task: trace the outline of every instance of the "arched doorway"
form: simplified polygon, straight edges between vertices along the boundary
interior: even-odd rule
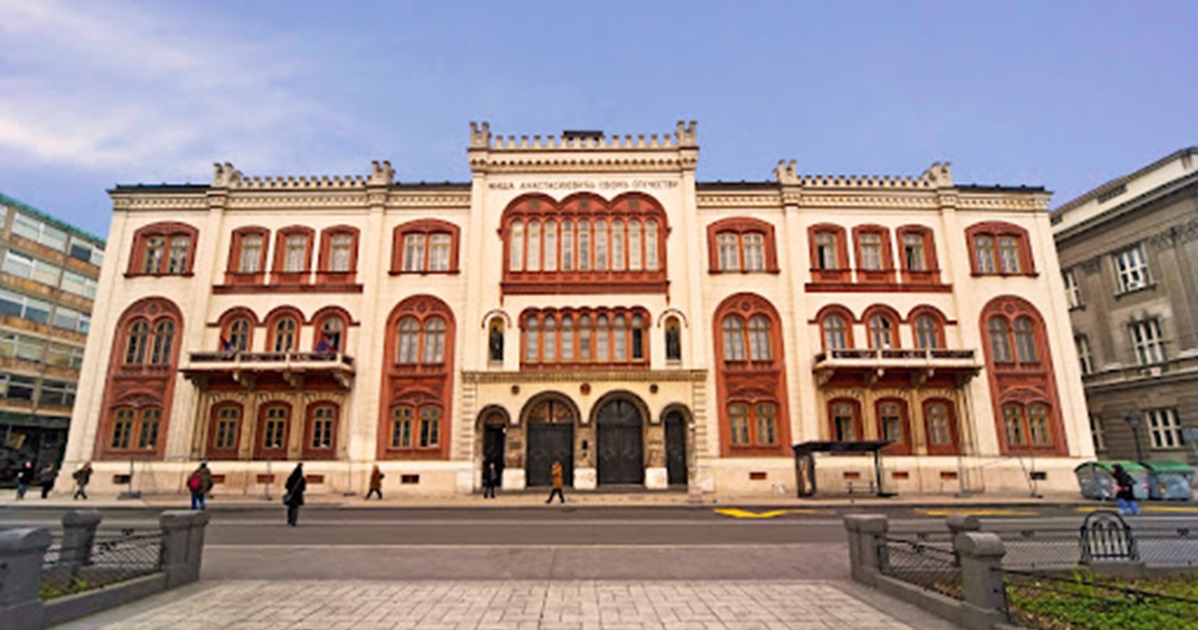
[[[488,466],[493,463],[498,474],[498,485],[502,487],[502,479],[506,461],[506,432],[509,421],[507,412],[498,406],[488,406],[480,415],[481,419],[482,437],[481,452],[482,456],[481,467],[484,474]]]
[[[641,410],[630,400],[619,398],[603,403],[597,414],[597,480],[600,485],[644,484],[643,433],[643,416]]]
[[[551,468],[554,461],[561,462],[564,485],[573,486],[574,452],[574,426],[577,413],[571,405],[555,397],[532,402],[525,417],[527,425],[527,448],[526,471],[527,486],[547,486],[552,484]]]
[[[665,431],[665,444],[668,485],[686,485],[688,481],[687,450],[687,423],[682,411],[672,410],[666,413],[664,421]]]

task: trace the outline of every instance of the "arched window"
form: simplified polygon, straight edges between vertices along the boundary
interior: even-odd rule
[[[542,361],[547,362],[553,362],[557,360],[557,355],[556,351],[557,347],[556,318],[551,314],[546,316],[543,323],[544,333],[544,342],[542,350]]]
[[[261,408],[259,420],[258,437],[255,447],[255,457],[261,459],[286,459],[290,420],[290,406],[283,403],[268,403]]]
[[[723,321],[724,347],[724,357],[726,361],[745,361],[744,326],[743,322],[739,317],[733,316],[728,316]]]
[[[163,320],[155,325],[153,346],[150,359],[150,363],[154,365],[167,365],[171,363],[174,344],[175,332],[175,326],[173,321],[169,320]]]
[[[541,267],[540,244],[541,246],[540,231],[540,225],[539,221],[533,220],[528,222],[528,239],[527,243],[526,268],[529,271],[539,271]]]
[[[633,360],[640,360],[644,358],[644,333],[645,319],[638,314],[633,316],[631,323],[632,328],[630,332],[632,349],[631,354]]]
[[[710,270],[714,272],[778,272],[773,225],[764,221],[743,217],[736,217],[715,222],[707,226]]]
[[[250,346],[251,334],[252,329],[250,320],[244,317],[240,317],[233,320],[228,327],[228,332],[222,344],[222,351],[229,352],[247,352]]]
[[[1024,316],[1016,318],[1014,325],[1016,354],[1017,358],[1020,363],[1035,363],[1039,360],[1037,355],[1033,322],[1029,317]]]
[[[646,221],[645,236],[645,266],[648,271],[657,271],[659,267],[658,252],[659,241],[658,232],[658,224],[656,220],[651,219]]]
[[[771,328],[769,320],[764,315],[755,315],[749,319],[749,347],[751,360],[756,361],[768,361],[772,360],[770,329]]]
[[[343,350],[343,339],[345,327],[345,322],[339,316],[329,316],[322,320],[319,330],[319,336],[314,347],[317,352],[339,352]]]
[[[415,272],[423,270],[425,258],[425,251],[427,235],[423,233],[409,233],[404,236],[403,271]]]
[[[592,318],[588,314],[584,314],[580,316],[579,325],[579,361],[590,361],[593,355],[592,350]]]
[[[530,315],[526,318],[525,335],[526,342],[525,353],[525,360],[531,362],[539,361],[539,341],[540,337],[539,322],[536,315]]]
[[[842,442],[857,441],[863,439],[863,433],[861,421],[860,404],[854,400],[841,400],[830,401],[829,405],[831,424],[831,437],[833,441]]]
[[[562,222],[561,249],[561,270],[565,272],[571,271],[575,268],[574,261],[574,225],[572,221],[567,220]]]
[[[629,270],[634,271],[640,271],[642,268],[642,242],[641,225],[640,221],[633,219],[629,224],[629,242],[628,246],[629,252]]]
[[[488,353],[489,361],[493,363],[502,363],[504,356],[505,335],[504,320],[500,317],[495,317],[490,321],[488,343]]]
[[[613,360],[621,362],[627,360],[627,341],[626,318],[622,315],[618,315],[614,318],[613,331]]]
[[[398,342],[397,363],[402,364],[413,364],[417,363],[420,327],[419,322],[413,317],[406,317],[400,321],[398,329]]]
[[[722,271],[735,271],[740,269],[739,257],[738,238],[736,233],[722,233],[717,236],[717,244],[719,259],[719,265],[718,269]]]
[[[145,319],[140,319],[135,321],[129,326],[124,363],[128,365],[139,365],[145,363],[145,357],[149,339],[149,324]]]
[[[392,407],[390,433],[390,448],[399,450],[408,449],[435,449],[440,447],[442,430],[441,421],[443,410],[439,405],[427,404],[419,406],[402,404]]]
[[[871,347],[877,349],[885,349],[898,347],[897,338],[897,326],[890,316],[883,314],[877,314],[870,316],[868,322]]]
[[[545,271],[550,272],[556,271],[558,266],[557,226],[556,222],[552,220],[547,220],[544,225],[544,242],[543,267]]]
[[[225,280],[228,285],[260,284],[264,282],[267,260],[267,253],[270,231],[263,227],[245,226],[233,230]]]
[[[821,224],[808,227],[808,237],[810,252],[812,283],[843,283],[851,280],[846,233],[843,227],[830,224]]]
[[[191,225],[174,222],[164,222],[149,225],[136,230],[133,239],[133,249],[128,270],[129,275],[187,275],[191,273],[195,252],[195,242],[199,231]]]
[[[584,271],[589,270],[591,266],[590,262],[591,258],[590,253],[590,222],[584,220],[579,222],[578,245],[578,269]]]
[[[359,230],[351,226],[335,226],[322,230],[320,238],[320,250],[317,271],[317,281],[322,284],[334,285],[338,284],[347,285],[354,282],[357,264]]]
[[[823,332],[823,346],[826,351],[838,349],[843,349],[848,347],[847,338],[847,326],[844,318],[840,314],[833,313],[825,317],[822,322]]]
[[[392,246],[391,275],[408,274],[457,273],[457,253],[460,230],[457,225],[437,219],[419,219],[396,226],[393,231]],[[513,256],[509,259],[512,263],[519,259]],[[521,254],[524,242],[521,240]]]
[[[292,352],[296,347],[296,339],[298,328],[296,320],[290,317],[283,317],[276,321],[272,330],[273,336],[273,342],[272,344],[273,352],[280,353]]]
[[[608,259],[607,240],[608,234],[606,221],[601,219],[595,221],[594,247],[595,251],[594,267],[596,271],[604,271],[608,269]]]
[[[571,362],[575,360],[574,343],[574,318],[568,314],[563,317],[561,335],[561,360],[564,362]]]
[[[999,316],[993,316],[989,322],[989,330],[990,344],[993,360],[1000,363],[1008,363],[1012,361],[1011,350],[1009,340],[1009,332],[1006,320]]]
[[[923,314],[916,317],[915,322],[915,334],[917,347],[921,349],[935,349],[941,347],[941,333],[939,324],[934,316],[927,314]]]
[[[612,251],[611,256],[612,260],[611,269],[614,271],[623,271],[625,268],[625,253],[624,222],[615,219],[612,223],[612,240],[611,247]]]
[[[596,338],[597,352],[596,359],[601,362],[609,361],[610,353],[610,330],[608,317],[604,315],[597,316],[597,331]]]
[[[210,424],[206,456],[211,459],[237,459],[242,423],[243,408],[240,404],[233,402],[222,402],[213,406],[210,416]]]
[[[431,317],[425,322],[423,343],[424,347],[423,362],[427,364],[441,363],[444,361],[446,321],[439,317]]]
[[[1035,271],[1028,236],[1027,230],[1019,226],[1003,222],[983,222],[969,227],[966,231],[967,240],[972,251],[973,271],[974,275],[1034,275]]]
[[[896,230],[901,248],[899,256],[902,272],[902,281],[907,284],[930,284],[939,283],[939,272],[934,240],[934,234],[931,228],[919,225],[909,225],[900,227]]]
[[[277,231],[275,246],[273,272],[272,277],[283,282],[305,282],[308,273],[312,266],[312,256],[314,236],[314,230],[304,226],[290,226]]]

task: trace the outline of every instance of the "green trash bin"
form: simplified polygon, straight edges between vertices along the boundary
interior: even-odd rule
[[[1193,498],[1193,490],[1191,484],[1195,474],[1194,468],[1182,462],[1174,461],[1156,461],[1145,463],[1149,470],[1149,494],[1152,499],[1161,500],[1189,500]]]
[[[1149,495],[1148,480],[1149,472],[1147,468],[1135,462],[1127,461],[1095,461],[1083,463],[1074,469],[1078,480],[1083,497],[1101,500],[1114,500],[1117,490],[1113,475],[1113,468],[1115,464],[1120,464],[1136,482],[1133,488],[1133,494],[1136,500],[1146,500]]]

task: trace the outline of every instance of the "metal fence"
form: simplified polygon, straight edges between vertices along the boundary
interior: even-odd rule
[[[63,546],[61,538],[57,538],[45,554],[39,592],[41,600],[47,600],[101,588],[161,571],[163,535],[160,531],[137,533],[126,530],[118,532],[98,532],[93,545]]]
[[[958,600],[964,597],[960,567],[957,555],[954,551],[951,540],[947,534],[939,533],[934,534],[923,533],[911,535],[883,536],[878,539],[879,568],[882,574]]]
[[[1007,551],[1003,564],[1008,567],[1026,569],[1072,567],[1084,564],[1082,535],[1078,528],[1054,528],[1048,529],[991,530],[1002,538]],[[1121,559],[1136,560],[1153,565],[1198,567],[1198,527],[1136,526],[1130,532],[1134,557]],[[1099,557],[1095,560],[1108,559]]]
[[[1007,569],[1002,569],[1007,619],[1021,626],[1038,630],[1101,630],[1111,628],[1122,630],[1192,630],[1198,626],[1198,599],[1172,593],[1167,591],[1191,592],[1197,580],[1193,577],[1156,578],[1129,582],[1126,578],[1099,578],[1086,571],[1063,573]]]

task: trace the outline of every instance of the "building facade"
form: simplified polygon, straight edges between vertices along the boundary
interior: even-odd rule
[[[358,491],[375,462],[400,493],[471,492],[486,462],[497,462],[505,489],[546,485],[553,460],[562,462],[566,484],[578,489],[631,486],[736,495],[793,493],[796,489],[795,443],[887,440],[883,485],[898,492],[1026,491],[1032,468],[1048,475],[1043,483],[1072,487],[1072,465],[1092,452],[1048,215],[1048,194],[1041,189],[954,185],[948,165],[936,164],[917,177],[807,176],[780,162],[771,181],[729,184],[694,180],[698,156],[694,122],[663,136],[607,136],[600,132],[568,132],[560,137],[498,137],[485,125],[471,124],[468,183],[405,183],[385,161],[361,177],[251,177],[220,163],[210,185],[119,186],[113,190],[114,216],[94,327],[70,447],[73,460],[95,459],[114,472],[139,468],[142,491],[178,491],[195,462],[206,459],[227,491],[253,493],[280,482],[279,468],[305,460],[313,490]],[[815,473],[821,490],[838,492],[874,476],[865,457],[820,457]]]
[[[66,447],[69,423],[76,393],[103,254],[103,240],[53,218],[13,198],[0,194],[0,391],[0,482],[11,481],[17,467],[30,460],[38,465],[60,462]]]
[[[1198,273],[1198,150],[1190,146],[1132,173],[1102,185],[1052,211],[1052,220],[1096,448],[1100,457],[1111,459],[1198,461],[1198,444],[1187,443],[1182,433],[1186,427],[1198,427],[1198,285],[1194,280]]]

